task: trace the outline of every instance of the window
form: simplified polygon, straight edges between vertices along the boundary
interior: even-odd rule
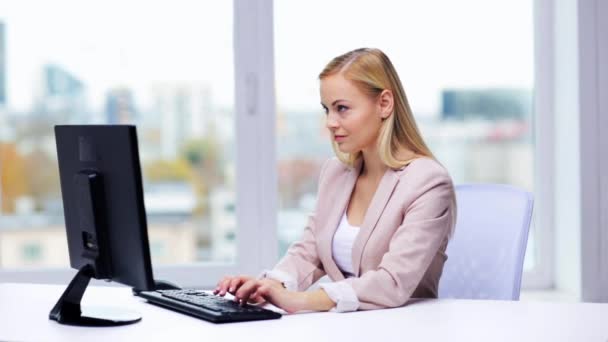
[[[319,167],[326,158],[333,156],[320,105],[317,75],[331,58],[359,47],[376,47],[382,49],[391,59],[399,74],[418,124],[427,143],[440,162],[446,166],[456,184],[478,182],[511,184],[534,192],[535,143],[532,106],[534,69],[532,3],[523,0],[506,2],[469,0],[454,2],[436,1],[381,1],[373,3],[345,1],[293,3],[275,1],[275,21],[277,112],[277,161],[279,192],[279,254],[283,254],[290,243],[298,238],[314,205]],[[536,260],[535,232],[532,227],[524,269],[531,271],[538,267]]]
[[[38,230],[52,241],[65,241],[62,207],[53,130],[54,124],[137,124],[152,254],[155,265],[221,261],[234,263],[237,255],[234,211],[235,175],[235,131],[233,31],[233,4],[229,1],[168,1],[145,4],[118,1],[86,3],[63,0],[50,3],[26,1],[2,2],[0,14],[0,240],[9,245],[32,229]],[[67,252],[60,258],[48,258],[28,245],[20,259],[6,258],[9,249],[0,249],[0,269],[19,268],[24,262],[33,267],[60,267],[69,265]],[[48,246],[49,250],[66,248],[62,245]]]
[[[257,272],[273,263],[299,235],[315,202],[319,165],[332,154],[319,103],[317,74],[331,58],[359,46],[381,47],[390,57],[398,70],[423,135],[438,158],[450,170],[455,182],[503,182],[534,190],[535,144],[533,129],[532,3],[521,0],[507,3],[476,0],[419,2],[415,1],[369,3],[313,0],[305,3],[258,0],[226,2],[184,1],[147,4],[145,9],[133,3],[81,3],[62,1],[42,4],[23,1],[0,4],[0,272],[21,279],[48,281],[49,277],[20,278],[23,273],[9,273],[10,265],[2,255],[7,248],[8,224],[46,230],[65,245],[63,225],[51,126],[56,123],[135,123],[138,127],[151,239],[156,276],[190,286],[212,285],[223,274]],[[540,253],[534,241],[544,241],[532,230],[525,268],[534,273],[541,265],[535,257]],[[67,246],[56,247],[66,253],[40,259],[39,267],[68,264]],[[71,277],[72,272],[53,278],[63,282]],[[38,15],[27,10],[35,5]]]
[[[198,1],[182,0],[142,5],[134,2],[113,2],[81,3],[65,0],[43,4],[27,0],[0,3],[0,270],[1,277],[17,281],[64,282],[71,279],[63,222],[52,125],[59,123],[128,123],[137,125],[155,278],[172,280],[184,286],[211,286],[224,274],[252,273],[276,258],[272,235],[258,244],[258,238],[266,226],[275,232],[273,200],[260,201],[273,178],[272,165],[263,145],[270,142],[258,137],[269,123],[261,113],[274,113],[272,96],[261,90],[273,88],[272,72],[271,3],[263,0],[245,1]],[[57,255],[45,255],[28,272],[2,256],[10,247],[10,232],[24,233],[20,227],[32,227],[51,236]],[[237,171],[236,165],[258,165],[260,172]]]

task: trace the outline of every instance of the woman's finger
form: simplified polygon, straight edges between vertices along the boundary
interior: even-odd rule
[[[214,294],[218,294],[222,288],[223,283],[230,277],[225,276],[217,283],[216,287],[213,292]]]
[[[220,287],[218,295],[219,294],[220,296],[224,296],[228,291],[230,283],[232,279],[231,276],[223,281]]]
[[[235,293],[244,282],[246,280],[242,277],[235,277],[230,281],[228,291],[232,294],[234,295]]]
[[[242,300],[244,304],[246,302],[247,302],[251,294],[256,291],[256,289],[260,286],[260,282],[256,279],[250,279],[241,286],[235,294],[235,299],[238,300]]]
[[[260,295],[258,291],[256,290],[249,298],[249,303],[256,304],[260,304],[265,302],[265,299],[261,296]]]

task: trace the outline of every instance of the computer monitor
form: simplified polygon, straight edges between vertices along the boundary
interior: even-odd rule
[[[80,301],[91,278],[109,280],[131,286],[135,289],[148,291],[155,289],[149,249],[141,172],[135,126],[125,125],[57,125],[55,129],[55,134],[66,229],[71,267],[79,270],[49,315],[51,319],[65,324],[97,326],[123,325],[140,321],[141,315],[121,310],[110,312],[105,308],[98,313],[92,308],[81,310]]]

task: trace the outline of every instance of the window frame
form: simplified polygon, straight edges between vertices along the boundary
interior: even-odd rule
[[[534,124],[535,141],[534,148],[535,172],[534,176],[535,200],[534,217],[535,241],[538,252],[535,264],[532,270],[525,271],[522,280],[522,289],[547,289],[553,287],[554,271],[554,240],[553,236],[554,226],[554,175],[555,162],[554,155],[555,127],[553,111],[554,99],[553,89],[554,73],[554,56],[553,5],[551,0],[535,0],[533,5],[534,35]],[[528,250],[527,253],[536,252]]]

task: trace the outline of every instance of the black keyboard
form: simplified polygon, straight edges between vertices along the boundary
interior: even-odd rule
[[[199,290],[158,290],[156,291],[141,291],[137,295],[146,299],[150,302],[161,306],[188,314],[216,323],[221,323],[245,321],[257,320],[276,319],[280,318],[282,314],[256,306],[247,304],[241,306],[237,302]]]

